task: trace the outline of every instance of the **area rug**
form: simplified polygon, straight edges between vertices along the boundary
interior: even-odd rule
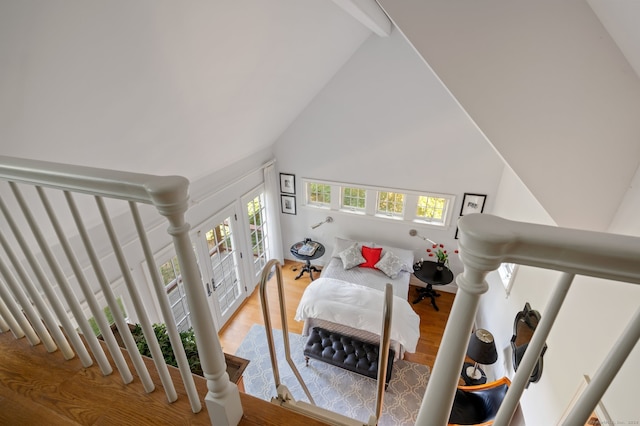
[[[317,405],[366,423],[375,410],[376,390],[376,381],[311,358],[308,368],[305,364],[303,349],[307,338],[290,332],[291,356]],[[429,366],[398,360],[394,364],[392,377],[384,397],[383,413],[378,425],[414,425],[430,374]],[[263,325],[253,325],[235,354],[250,361],[243,375],[246,393],[268,401],[276,394],[265,331]],[[273,330],[281,382],[287,386],[296,400],[309,402],[284,356],[283,339],[282,330]]]

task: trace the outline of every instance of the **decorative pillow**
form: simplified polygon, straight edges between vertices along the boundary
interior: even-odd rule
[[[362,246],[362,255],[366,260],[366,262],[359,265],[361,267],[375,268],[376,262],[377,264],[380,259],[382,251],[382,248],[371,248],[366,246]]]
[[[400,272],[404,270],[404,264],[400,258],[390,251],[386,251],[378,263],[375,264],[375,268],[378,269],[384,273],[389,277],[393,279],[397,277]]]
[[[362,256],[359,248],[357,243],[353,243],[350,247],[342,251],[339,255],[343,263],[344,269],[347,270],[359,265],[367,260]]]

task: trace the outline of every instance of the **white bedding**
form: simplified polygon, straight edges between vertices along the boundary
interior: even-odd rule
[[[357,284],[378,290],[383,292],[387,282],[393,285],[393,294],[406,300],[408,298],[409,284],[411,274],[405,271],[401,271],[396,278],[392,279],[379,270],[372,268],[355,267],[347,270],[345,270],[341,259],[334,257],[323,267],[321,277],[333,278]]]
[[[313,318],[318,318],[380,335],[382,324],[382,313],[384,301],[384,292],[352,283],[332,278],[320,277],[311,283],[304,292],[297,309],[295,319],[301,321]],[[391,339],[400,343],[406,351],[415,352],[420,333],[419,326],[419,317],[413,310],[406,299],[406,295],[402,297],[394,296],[391,335]]]

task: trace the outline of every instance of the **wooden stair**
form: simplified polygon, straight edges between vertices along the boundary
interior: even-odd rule
[[[175,379],[178,401],[169,403],[150,359],[146,358],[156,390],[146,394],[130,362],[130,368],[134,375],[134,381],[128,385],[124,384],[118,372],[103,377],[97,364],[85,369],[77,357],[67,362],[59,351],[48,354],[42,344],[32,347],[25,338],[15,339],[10,332],[0,333],[0,425],[141,425],[211,425],[203,399],[206,392],[206,382],[201,376],[195,376],[197,389],[203,403],[203,410],[197,414],[193,414],[176,368],[170,367],[170,373]],[[240,425],[264,425],[301,424],[312,426],[325,424],[287,410],[241,392],[244,415]]]

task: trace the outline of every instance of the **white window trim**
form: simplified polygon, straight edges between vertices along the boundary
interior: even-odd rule
[[[299,206],[302,208],[307,208],[329,210],[347,214],[356,215],[363,217],[383,220],[400,221],[414,223],[433,228],[443,230],[449,229],[451,224],[453,208],[455,204],[456,196],[451,194],[410,190],[350,183],[338,182],[302,177],[301,180],[304,190],[304,195],[300,201]],[[417,208],[417,201],[419,196],[425,196],[443,198],[447,199],[448,201],[444,214],[444,220],[442,223],[425,220],[416,216]],[[377,213],[376,209],[378,192],[393,192],[405,194],[404,207],[404,213],[403,217],[389,216]],[[354,187],[366,189],[366,196],[365,211],[356,211],[342,208],[341,203],[342,187]],[[307,194],[308,183],[317,183],[331,186],[331,202],[329,206],[308,202],[308,192]]]

